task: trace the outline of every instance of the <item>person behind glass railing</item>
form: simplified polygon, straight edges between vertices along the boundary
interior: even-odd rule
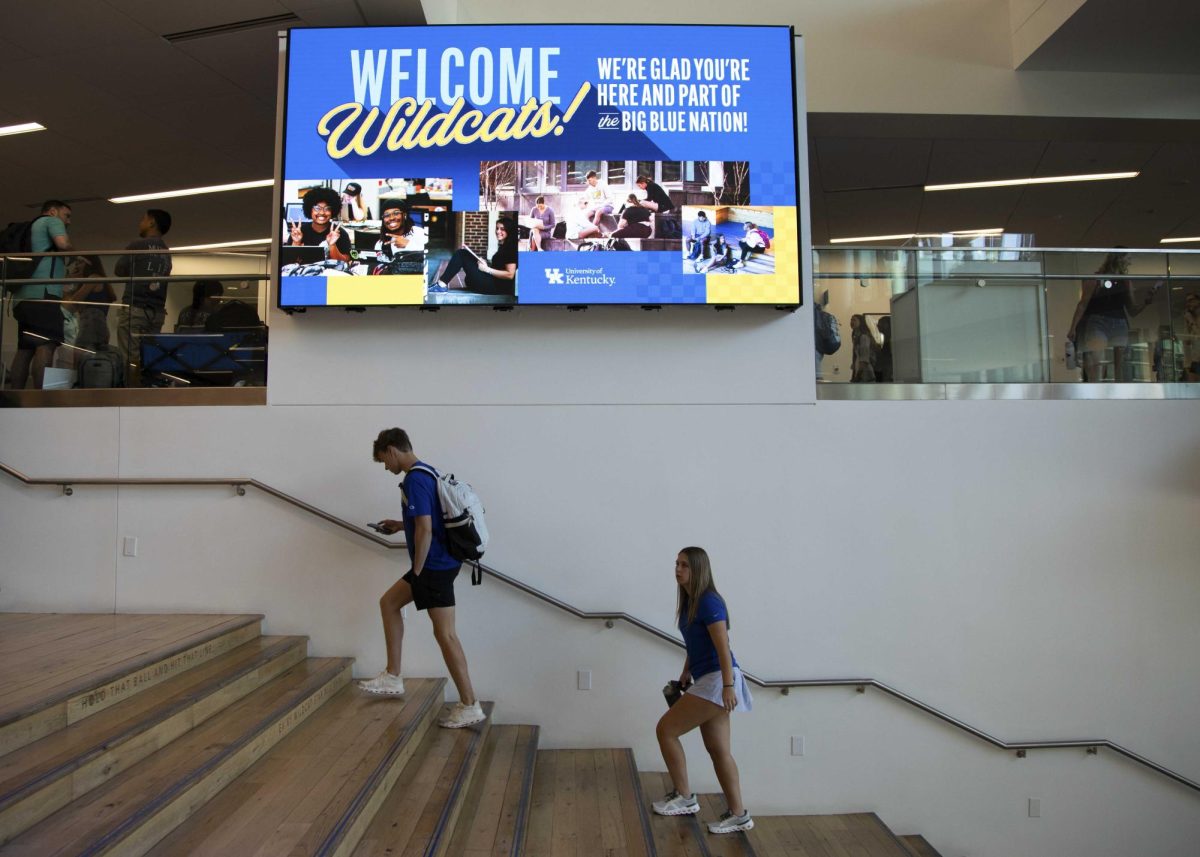
[[[206,321],[221,305],[219,298],[224,295],[223,283],[213,279],[201,279],[194,283],[191,304],[181,310],[173,332],[195,332],[203,330]]]
[[[873,357],[875,349],[874,339],[862,314],[853,314],[850,321],[852,352],[852,365],[851,382],[872,382],[876,381],[876,375]]]
[[[72,346],[70,364],[76,367],[94,351],[110,343],[110,335],[107,317],[109,306],[116,301],[115,291],[111,283],[104,280],[106,273],[101,259],[97,255],[74,256],[67,265],[67,276],[72,279],[89,279],[93,281],[76,283],[65,286],[63,307],[65,343]]]
[[[42,389],[45,369],[51,365],[55,351],[63,340],[63,315],[59,305],[64,289],[60,283],[22,285],[12,292],[11,312],[18,325],[17,345],[10,368],[11,389],[23,389],[30,378],[34,389]],[[31,250],[36,253],[69,251],[73,249],[66,228],[71,222],[71,206],[60,200],[49,200],[43,203],[40,216],[33,221],[31,232]],[[30,279],[48,279],[64,276],[66,268],[64,257],[41,257],[30,275]]]
[[[326,258],[340,262],[350,262],[351,246],[349,235],[342,229],[339,219],[342,209],[342,197],[331,188],[319,187],[308,190],[302,201],[302,209],[309,222],[289,222],[289,243],[293,246],[318,246],[326,248]]]
[[[875,352],[875,372],[877,382],[893,382],[892,333],[891,329],[892,321],[891,315],[885,315],[878,320],[877,325],[881,340]]]
[[[1186,380],[1193,382],[1200,381],[1200,294],[1193,293],[1186,296],[1183,317],[1182,344],[1185,370],[1187,374]]]
[[[1151,287],[1143,300],[1136,300],[1131,280],[1118,278],[1128,274],[1130,263],[1128,253],[1114,252],[1108,255],[1096,273],[1099,277],[1083,281],[1080,298],[1067,333],[1067,339],[1073,343],[1077,359],[1081,363],[1083,371],[1082,380],[1086,382],[1103,382],[1101,366],[1107,348],[1112,348],[1112,381],[1126,381],[1126,356],[1130,341],[1130,319],[1152,303],[1161,282]]]
[[[127,365],[135,366],[140,363],[139,345],[141,336],[160,334],[165,318],[165,307],[168,289],[166,280],[145,280],[126,284],[121,299],[123,305],[118,325],[118,340]],[[125,247],[130,250],[169,250],[163,238],[172,227],[172,219],[170,213],[160,209],[148,209],[142,216],[138,225],[138,238]],[[170,276],[173,266],[169,252],[119,257],[115,267],[115,275],[119,277],[149,278]]]
[[[661,815],[688,815],[698,813],[701,805],[690,789],[685,751],[679,738],[699,727],[727,804],[727,811],[719,820],[708,825],[709,832],[722,834],[751,829],[755,825],[742,800],[738,767],[730,751],[730,712],[750,712],[753,700],[729,643],[729,611],[714,582],[709,558],[704,548],[684,547],[675,558],[675,578],[677,585],[677,625],[685,642],[686,656],[678,684],[686,690],[657,723],[656,736],[674,788],[663,799],[652,804],[654,812]]]

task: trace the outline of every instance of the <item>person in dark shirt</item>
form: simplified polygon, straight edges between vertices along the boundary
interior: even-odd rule
[[[651,210],[643,205],[635,194],[629,194],[627,202],[621,213],[617,229],[611,233],[609,237],[628,238],[648,238],[653,233],[649,223],[652,214]]]
[[[486,264],[471,250],[464,245],[452,255],[436,286],[430,287],[429,292],[445,292],[450,282],[461,270],[464,274],[465,290],[490,295],[515,295],[517,262],[518,256],[515,224],[502,217],[496,222],[495,231],[498,247],[496,252]]]
[[[148,280],[139,278],[166,277],[171,274],[173,267],[170,253],[149,253],[119,257],[115,267],[115,276],[136,278],[124,289],[122,297],[123,308],[118,325],[118,342],[128,365],[136,366],[140,364],[140,340],[142,336],[160,334],[164,322],[168,285],[165,280]],[[126,247],[130,250],[169,250],[163,238],[173,225],[171,215],[163,209],[148,209],[139,223],[139,238]],[[135,374],[130,380],[131,386],[135,386],[137,382]]]
[[[342,208],[342,196],[331,188],[313,188],[305,194],[302,203],[303,213],[311,222],[289,222],[290,244],[294,246],[325,246],[328,259],[346,263],[350,262],[351,244],[349,236],[342,228],[338,219]]]
[[[675,206],[666,190],[646,176],[639,174],[635,183],[646,195],[646,199],[641,202],[643,206],[659,214],[663,214],[673,210]]]
[[[1161,282],[1150,288],[1143,300],[1135,300],[1134,288],[1130,280],[1117,278],[1129,274],[1130,256],[1123,251],[1108,254],[1097,273],[1097,278],[1085,281],[1067,335],[1082,365],[1084,382],[1103,382],[1102,362],[1109,348],[1112,354],[1112,381],[1118,382],[1126,380],[1126,359],[1130,341],[1130,319],[1152,303]]]

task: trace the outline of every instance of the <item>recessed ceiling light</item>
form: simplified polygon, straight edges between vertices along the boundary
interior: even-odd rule
[[[274,179],[261,180],[184,189],[120,197],[110,198],[110,202],[120,204],[168,198],[203,194],[273,186]]]
[[[925,185],[925,191],[940,191],[1002,187],[1058,183],[1098,181],[1135,178],[1141,173],[1137,171],[1123,172],[1044,177],[933,185]]]
[[[0,136],[12,135],[37,131],[46,130],[44,125],[34,122],[19,124],[0,127]]]
[[[1184,243],[1195,242],[1200,242],[1200,236],[1196,236],[1194,237],[1187,237],[1165,238],[1160,240],[1160,244]]]
[[[172,250],[176,251],[209,249],[237,247],[268,244],[273,240],[270,238],[264,238],[260,239],[244,240],[206,244],[181,246],[173,247]]]
[[[830,244],[849,243],[866,243],[876,241],[906,240],[914,238],[934,238],[947,234],[965,237],[970,237],[1003,234],[1004,228],[987,228],[989,229],[960,230],[947,233],[912,233],[841,238],[831,239]]]

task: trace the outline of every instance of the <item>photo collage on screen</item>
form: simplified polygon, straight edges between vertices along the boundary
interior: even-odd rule
[[[488,304],[516,302],[517,211],[453,212],[451,179],[410,177],[404,178],[285,181],[280,276],[332,278],[376,276],[420,281],[421,301],[427,304],[479,303]],[[382,297],[390,280],[379,280]]]
[[[765,255],[773,229],[771,208],[750,208],[750,178],[748,162],[696,161],[683,162],[625,161],[493,161],[480,163],[480,204],[515,211],[519,252],[558,251],[663,251],[681,254],[684,273],[704,273],[711,267],[714,245],[721,254],[728,245],[735,252],[729,267],[712,266],[713,273],[773,273],[773,264],[748,264],[741,258],[743,242],[750,242],[749,261]],[[754,232],[743,229],[752,222]]]

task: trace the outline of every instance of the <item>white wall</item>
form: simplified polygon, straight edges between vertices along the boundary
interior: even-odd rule
[[[1200,704],[1196,503],[1200,497],[1200,402],[975,402],[722,404],[715,395],[697,404],[282,405],[240,409],[7,410],[0,413],[0,459],[32,475],[252,475],[354,522],[396,513],[395,479],[370,461],[369,445],[379,427],[404,424],[427,459],[469,475],[489,502],[495,566],[586,609],[627,611],[665,628],[671,627],[673,555],[685,543],[706,545],[732,609],[734,649],[746,667],[765,677],[876,677],[1004,739],[1108,738],[1200,779],[1193,713]],[[1062,751],[1019,760],[972,741],[875,693],[816,689],[786,697],[760,691],[755,713],[737,719],[735,740],[750,806],[759,811],[878,811],[897,831],[925,833],[945,855],[1189,854],[1200,831],[1199,798],[1112,755]],[[308,633],[314,654],[354,654],[360,675],[380,668],[383,655],[374,599],[402,569],[404,560],[253,491],[242,499],[226,488],[78,488],[74,496],[0,481],[0,610],[261,611],[270,633]],[[480,694],[497,701],[500,721],[542,723],[545,746],[634,746],[643,767],[662,768],[651,737],[662,683],[678,671],[679,655],[634,631],[572,620],[489,581],[481,589],[460,585],[460,627]],[[336,315],[303,318],[307,357],[280,336],[274,359],[308,367],[318,402],[349,386],[368,402],[376,388],[333,356]],[[356,345],[391,339],[400,365],[426,359],[382,312],[360,318]],[[412,619],[406,668],[412,675],[443,673],[423,618]],[[622,313],[610,313],[614,351],[644,355],[643,376],[679,349],[633,348],[648,332],[622,329]],[[689,744],[699,788],[716,787],[697,743]],[[141,539],[137,559],[117,557],[125,534]],[[594,691],[575,691],[575,670],[594,670]],[[634,389],[635,366],[619,363],[602,374],[617,374]],[[806,736],[808,756],[786,755],[792,734]],[[1043,819],[1024,818],[1027,797],[1043,800]],[[520,337],[494,359],[525,350]],[[708,339],[733,340],[749,335],[735,330]]]

